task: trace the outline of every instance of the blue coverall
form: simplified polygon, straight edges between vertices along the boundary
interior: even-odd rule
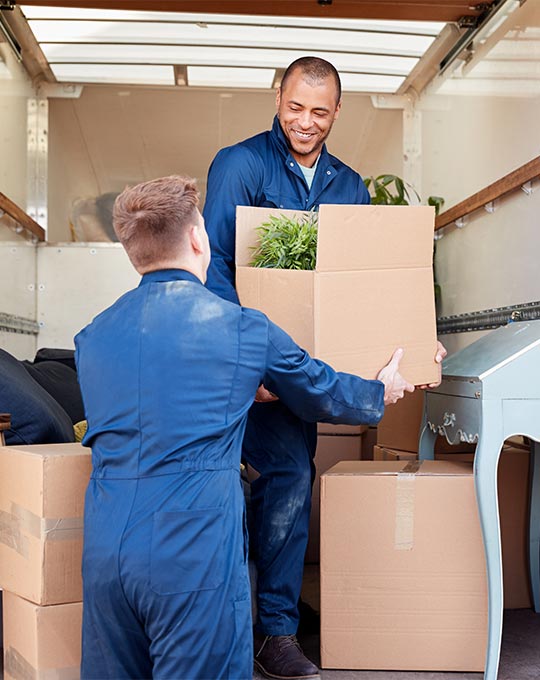
[[[310,358],[290,337],[257,311],[242,308],[209,292],[193,274],[177,269],[144,274],[139,287],[127,293],[76,336],[76,362],[89,427],[83,443],[92,447],[93,470],[86,495],[83,564],[83,645],[81,674],[83,679],[155,678],[187,680],[252,679],[252,635],[243,496],[240,475],[241,446],[248,412],[259,384],[263,381],[299,418],[350,423],[377,422],[383,411],[383,383],[336,372],[322,362]]]
[[[316,424],[305,422],[289,411],[285,403],[254,404],[250,412],[244,442],[243,458],[262,475],[252,485],[251,497],[256,529],[250,540],[255,550],[258,573],[258,628],[267,635],[284,635],[296,633],[298,622],[297,604],[301,589],[305,551],[307,546],[316,442]],[[364,204],[370,202],[370,196],[359,174],[333,156],[323,147],[310,191],[296,160],[290,154],[279,120],[275,116],[272,129],[220,151],[209,169],[206,200],[203,214],[212,249],[212,259],[208,275],[207,287],[225,299],[238,302],[235,286],[235,220],[236,206],[265,206],[287,209],[313,210],[321,204]]]

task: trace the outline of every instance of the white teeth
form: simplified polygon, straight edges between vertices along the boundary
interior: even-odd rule
[[[309,139],[312,135],[312,133],[306,133],[296,130],[295,129],[295,134],[306,139]]]

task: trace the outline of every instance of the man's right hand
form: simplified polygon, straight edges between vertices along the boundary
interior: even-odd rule
[[[385,388],[384,393],[384,402],[385,406],[396,402],[403,397],[405,392],[414,392],[415,387],[403,378],[399,372],[399,363],[404,354],[404,350],[400,348],[395,350],[391,360],[386,366],[382,368],[377,377],[383,383]]]
[[[255,402],[259,403],[263,403],[272,402],[280,399],[274,394],[268,390],[261,384],[257,390],[255,398]]]

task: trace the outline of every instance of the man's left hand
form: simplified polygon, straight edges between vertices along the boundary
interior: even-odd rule
[[[438,381],[430,384],[418,385],[419,389],[426,389],[438,387],[441,383],[442,379],[442,362],[448,353],[446,349],[439,340],[437,343],[437,349],[435,357],[435,361],[438,365],[438,372],[439,374]]]

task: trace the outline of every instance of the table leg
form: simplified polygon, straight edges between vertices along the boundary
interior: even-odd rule
[[[540,442],[531,441],[531,465],[530,512],[529,537],[529,560],[530,578],[534,609],[536,613],[540,613]]]
[[[476,493],[483,536],[486,559],[488,586],[488,640],[484,680],[497,680],[502,634],[503,610],[503,590],[502,557],[499,517],[497,482],[497,468],[502,442],[487,426],[481,434],[475,456],[474,464]]]

